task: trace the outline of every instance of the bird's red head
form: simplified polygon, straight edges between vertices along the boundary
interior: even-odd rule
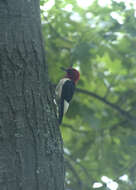
[[[75,70],[77,69],[70,68],[66,70],[67,74],[66,77],[72,80],[73,80],[74,83],[77,83],[80,78],[80,74],[79,71]]]

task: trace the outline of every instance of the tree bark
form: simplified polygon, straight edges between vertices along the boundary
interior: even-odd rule
[[[63,151],[61,135],[53,106],[53,102],[49,88],[49,83],[46,63],[45,62],[45,54],[43,46],[43,42],[41,32],[41,27],[39,1],[37,0],[1,0],[0,3],[0,190],[64,190],[64,170]]]

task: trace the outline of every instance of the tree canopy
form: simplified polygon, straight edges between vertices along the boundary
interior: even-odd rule
[[[135,159],[136,155],[136,116],[135,118],[136,110],[136,65],[135,61],[136,57],[136,8],[133,2],[129,2],[112,0],[102,4],[101,1],[96,0],[91,3],[85,8],[81,7],[77,0],[59,0],[53,1],[41,0],[41,12],[43,32],[45,40],[45,46],[48,66],[51,82],[55,85],[65,73],[60,69],[62,66],[66,68],[72,66],[78,69],[81,74],[74,97],[70,105],[68,112],[65,116],[61,127],[64,143],[66,170],[66,189],[75,190],[89,190],[93,188],[95,182],[101,182],[100,190],[109,188],[102,179],[102,176],[106,176],[114,181],[118,183],[118,189],[128,190],[132,190],[136,189],[136,163]],[[128,175],[128,180],[124,181],[119,178],[124,175]]]

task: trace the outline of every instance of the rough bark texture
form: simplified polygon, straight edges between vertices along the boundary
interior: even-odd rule
[[[53,104],[49,88],[47,70],[45,60],[44,49],[42,43],[40,16],[39,1],[37,0],[1,0],[0,3],[0,190],[64,190],[64,177],[62,141],[58,125],[54,111]]]

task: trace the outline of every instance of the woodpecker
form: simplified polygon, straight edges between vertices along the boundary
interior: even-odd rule
[[[63,115],[67,112],[69,105],[70,102],[73,96],[75,90],[75,86],[77,83],[80,77],[80,73],[75,69],[74,68],[70,68],[65,70],[66,74],[64,78],[60,80],[57,86],[55,91],[56,95],[59,100],[59,124],[61,124],[63,117]]]

